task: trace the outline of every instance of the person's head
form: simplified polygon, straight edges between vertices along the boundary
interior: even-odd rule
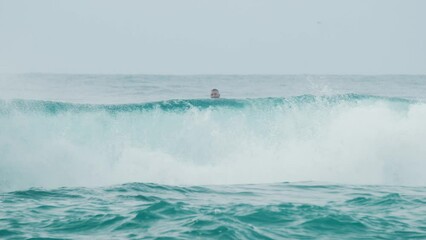
[[[212,89],[211,92],[211,96],[210,94],[211,98],[219,98],[220,96],[219,90],[217,89]]]

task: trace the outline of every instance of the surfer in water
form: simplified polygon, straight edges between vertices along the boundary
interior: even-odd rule
[[[212,89],[211,92],[210,96],[212,97],[210,98],[220,98],[220,94],[218,89]]]

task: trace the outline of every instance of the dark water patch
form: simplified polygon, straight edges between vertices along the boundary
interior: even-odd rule
[[[363,205],[368,204],[371,200],[371,198],[363,197],[357,197],[346,201],[346,203],[350,204],[359,205]]]
[[[126,222],[120,225],[115,228],[114,227],[114,231],[129,231],[131,232],[135,230],[143,228],[144,226],[139,223],[132,221],[134,222]],[[145,225],[145,228],[150,227],[152,223],[151,222],[147,222]],[[135,236],[137,236],[136,233]]]
[[[236,231],[230,227],[229,227],[222,225],[220,226],[216,226],[212,228],[208,229],[191,230],[191,231],[184,232],[183,234],[191,237],[200,238],[207,238],[228,239],[239,239],[237,238],[238,236],[237,231]]]
[[[401,194],[396,193],[392,193],[377,199],[377,201],[373,204],[378,205],[385,206],[396,205],[401,203],[405,201],[400,195]]]
[[[208,189],[201,187],[198,186],[194,187],[185,187],[177,186],[165,185],[150,183],[129,183],[105,189],[105,191],[110,192],[144,192],[148,193],[153,192],[168,192],[187,193],[200,192],[204,192]]]
[[[147,202],[158,202],[163,200],[162,196],[168,196],[169,200],[173,199],[176,200],[184,198],[187,196],[191,196],[195,194],[213,194],[215,190],[204,187],[198,186],[185,187],[187,186],[177,186],[163,185],[151,183],[130,183],[103,190],[109,192],[117,192],[121,193],[118,198],[128,199],[132,199],[136,201]]]
[[[411,200],[412,202],[420,205],[426,205],[426,199],[422,198],[415,198]]]
[[[37,206],[36,209],[41,210],[51,210],[56,209],[60,206],[48,205],[39,205],[41,206]]]
[[[288,183],[281,185],[281,187],[291,189],[310,190],[319,190],[324,189],[322,190],[332,191],[342,189],[342,186],[340,185],[326,184],[321,184],[309,182],[304,182],[306,183]]]
[[[349,216],[343,215],[338,215],[332,214],[334,215],[329,215],[315,218],[311,220],[306,221],[301,225],[305,228],[314,231],[330,231],[334,233],[344,234],[345,233],[358,232],[366,230],[367,228],[363,223]]]
[[[87,232],[100,231],[100,230],[109,228],[115,225],[121,221],[125,219],[125,217],[119,215],[111,214],[98,214],[96,215],[92,215],[77,217],[70,217],[63,219],[55,219],[49,224],[44,227],[46,229],[50,232],[70,233]]]
[[[82,196],[80,195],[75,194],[71,194],[64,192],[61,190],[46,190],[33,188],[28,190],[11,192],[10,194],[14,196],[13,197],[30,199],[37,200],[45,198],[50,199],[56,199],[60,198],[63,199],[67,199],[82,198]]]
[[[154,222],[162,220],[166,220],[166,221],[174,219],[185,218],[191,217],[195,212],[185,208],[185,204],[181,202],[173,203],[168,202],[164,201],[160,201],[141,209],[132,212],[134,216],[131,221],[132,222],[127,222],[119,227],[117,230],[128,229],[126,228],[143,227],[147,227],[151,226]]]
[[[231,194],[243,197],[255,197],[259,195],[253,192],[247,191],[236,191],[238,192],[230,193]]]
[[[383,196],[357,197],[346,201],[347,204],[351,204],[361,206],[379,206],[388,207],[394,205],[398,205],[408,201],[403,198],[397,193],[391,193]]]
[[[292,222],[296,219],[294,215],[296,212],[296,207],[292,204],[282,204],[278,205],[272,205],[261,207],[247,206],[245,210],[239,211],[237,217],[240,221],[252,224],[260,225],[261,226],[265,226],[273,224],[286,224]]]
[[[132,199],[137,201],[148,202],[153,202],[160,201],[161,199],[161,198],[153,196],[147,196],[139,194],[137,195],[121,195],[117,196],[117,197],[125,199]]]
[[[280,236],[266,231],[264,231],[251,225],[237,223],[236,221],[231,224],[224,225],[219,221],[214,224],[211,224],[207,226],[191,227],[196,230],[186,231],[182,234],[185,238],[208,239],[218,239],[217,236],[220,236],[219,239],[263,239],[267,240],[271,239],[275,239]]]
[[[158,214],[154,212],[149,211],[144,209],[144,210],[137,211],[135,216],[133,219],[134,221],[141,222],[148,222],[161,219],[163,218]]]
[[[17,231],[4,229],[0,229],[0,237],[10,237],[22,234],[21,232]]]
[[[66,240],[71,238],[58,238],[42,237],[38,237],[34,238],[28,238],[28,240]]]
[[[393,235],[395,238],[396,239],[400,238],[401,239],[426,239],[426,234],[425,232],[409,231],[395,231],[393,234]]]
[[[156,203],[155,203],[142,211],[149,212],[153,212],[161,215],[170,216],[174,216],[177,214],[191,214],[195,212],[189,210],[185,208],[186,204],[182,202],[170,203],[171,202],[161,201]]]
[[[403,221],[406,221],[406,219],[395,218],[390,216],[387,216],[387,214],[369,214],[371,215],[364,216],[359,219],[365,224],[365,225],[369,227],[370,230],[375,230],[379,232],[387,233],[388,234],[392,234],[396,231],[397,231],[405,229],[409,229],[411,228],[409,224]]]
[[[183,225],[183,226],[193,228],[199,229],[200,228],[212,226],[216,223],[215,222],[213,218],[208,218],[204,217],[200,218],[201,217],[197,217],[190,219],[186,222]]]
[[[163,237],[153,237],[153,239],[160,240],[171,240],[182,239],[184,238],[173,237],[175,236],[171,237],[173,236],[168,237],[167,236]]]

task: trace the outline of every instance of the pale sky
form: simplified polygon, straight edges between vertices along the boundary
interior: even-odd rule
[[[0,73],[48,72],[53,73],[130,73],[153,74],[426,74],[426,0],[293,0],[166,0],[136,1],[76,0],[69,1],[47,0],[32,1],[12,0],[0,0]]]

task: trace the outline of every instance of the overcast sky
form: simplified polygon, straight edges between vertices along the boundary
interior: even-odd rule
[[[67,1],[0,0],[0,73],[44,72],[65,73],[133,73],[156,74],[426,74],[426,0],[310,0],[209,0],[163,0],[141,1],[71,0]]]

